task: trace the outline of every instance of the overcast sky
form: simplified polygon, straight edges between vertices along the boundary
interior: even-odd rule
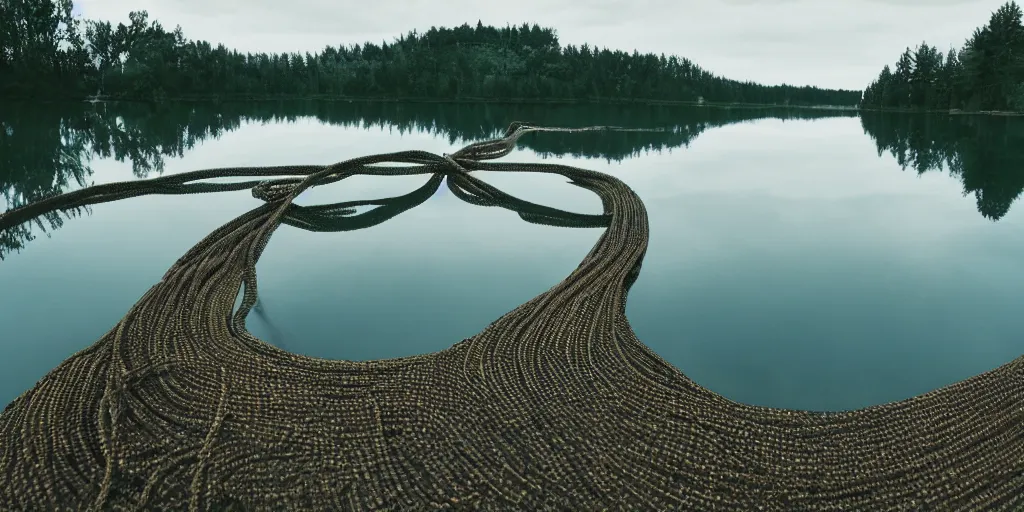
[[[587,43],[611,49],[672,54],[686,57],[719,76],[771,84],[786,83],[861,90],[887,64],[893,63],[904,48],[925,41],[945,52],[951,45],[958,48],[1005,0],[592,0],[572,2],[549,0],[508,0],[486,3],[480,0],[376,0],[361,2],[342,0],[75,0],[75,12],[88,18],[127,22],[129,10],[145,10],[168,29],[181,24],[187,38],[204,39],[243,51],[318,51],[327,45],[389,41],[413,29],[423,32],[433,26],[454,26],[478,21],[497,26],[527,22],[555,28],[563,45]]]

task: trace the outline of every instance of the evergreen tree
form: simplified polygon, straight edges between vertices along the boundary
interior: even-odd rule
[[[900,56],[894,73],[886,65],[879,77],[868,86],[861,101],[861,107],[870,108],[956,109],[979,110],[1024,110],[1024,15],[1016,2],[1011,1],[992,13],[988,24],[975,30],[960,51],[950,50],[944,60],[938,50],[923,43],[912,54],[909,48]]]

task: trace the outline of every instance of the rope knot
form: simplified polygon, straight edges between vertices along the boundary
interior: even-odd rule
[[[275,202],[282,201],[288,195],[293,192],[297,183],[293,181],[272,180],[268,180],[259,183],[250,190],[254,198],[260,199],[266,202]]]
[[[442,158],[448,163],[450,168],[455,171],[459,173],[465,173],[466,171],[464,167],[455,160],[451,154],[447,153],[443,153]]]

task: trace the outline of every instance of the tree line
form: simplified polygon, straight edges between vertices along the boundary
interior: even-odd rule
[[[792,105],[857,105],[861,92],[785,85],[770,86],[718,77],[685,58],[605,49],[584,44],[561,46],[554,29],[530,25],[495,27],[478,24],[410,32],[392,41],[323,48],[319,53],[243,53],[207,42],[187,39],[179,26],[169,31],[142,10],[129,13],[129,24],[73,18],[71,0],[6,0],[0,3],[0,96],[84,98],[95,95],[116,99],[155,100],[174,98],[207,98],[326,97],[434,99],[690,101]]]
[[[891,69],[887,64],[877,78],[865,89],[861,103],[862,108],[891,108],[906,109],[992,111],[1024,110],[1024,19],[1021,8],[1012,0],[994,12],[987,24],[977,29],[959,51],[952,48],[945,54],[924,42],[915,49],[907,48]]]

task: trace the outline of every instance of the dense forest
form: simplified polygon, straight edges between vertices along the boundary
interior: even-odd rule
[[[1024,18],[1020,6],[1011,1],[994,12],[988,24],[976,30],[960,50],[951,49],[944,55],[940,50],[923,42],[915,49],[907,48],[893,67],[885,66],[876,80],[864,90],[861,108],[889,108],[943,110],[958,109],[974,111],[1024,111]]]
[[[616,125],[656,130],[527,134],[518,143],[544,156],[571,156],[619,161],[649,151],[661,151],[684,147],[709,128],[766,118],[809,119],[838,116],[855,117],[856,113],[809,109],[762,108],[729,108],[711,109],[679,106],[442,104],[438,103],[348,102],[292,100],[257,102],[181,102],[157,104],[126,102],[37,105],[32,103],[0,104],[0,211],[33,202],[91,184],[92,178],[91,160],[107,158],[129,164],[136,178],[157,177],[174,161],[204,141],[213,140],[248,123],[292,122],[309,117],[330,125],[358,128],[385,127],[400,133],[425,132],[447,139],[455,146],[498,136],[511,121],[524,120],[548,126]],[[32,225],[0,231],[0,257],[25,245],[32,237]],[[44,231],[61,226],[65,218],[53,213],[35,227]],[[339,154],[339,160],[362,154]],[[168,172],[189,171],[179,167]]]
[[[390,42],[324,48],[320,53],[244,54],[210,42],[187,40],[180,27],[168,31],[144,11],[130,12],[128,24],[73,18],[71,0],[7,0],[0,2],[0,97],[81,98],[96,96],[119,99],[154,100],[174,98],[212,98],[321,97],[420,99],[691,101],[793,105],[857,105],[861,92],[781,85],[769,86],[720,78],[683,57],[623,52],[589,46],[561,45],[553,29],[527,25],[498,28],[479,24],[411,32]]]

